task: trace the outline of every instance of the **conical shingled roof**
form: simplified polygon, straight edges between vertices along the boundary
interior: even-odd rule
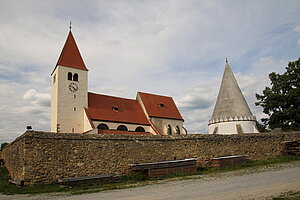
[[[83,70],[88,71],[81,56],[80,52],[78,48],[75,40],[71,31],[70,31],[68,35],[67,39],[61,53],[57,63],[56,66],[57,67],[58,65],[63,66],[79,69]]]
[[[211,120],[210,121],[218,122],[221,121],[227,121],[243,119],[244,120],[246,119],[251,120],[255,120],[255,118],[252,114],[246,101],[239,87],[237,82],[227,61],[226,62],[225,68],[224,72],[219,92],[216,103]]]

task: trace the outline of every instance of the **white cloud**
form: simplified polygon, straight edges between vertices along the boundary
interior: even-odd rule
[[[37,106],[42,107],[50,107],[51,103],[51,98],[50,94],[42,94],[38,93],[35,89],[31,89],[27,91],[26,91],[24,95],[23,94],[23,99],[26,100],[30,100],[30,104],[37,107]]]
[[[294,28],[295,33],[296,32],[300,32],[300,26],[298,26]]]
[[[39,129],[49,130],[49,94],[50,76],[66,38],[69,20],[73,23],[72,31],[89,71],[89,86],[92,91],[124,97],[134,98],[137,91],[142,91],[173,96],[184,114],[189,132],[203,132],[207,127],[207,121],[211,114],[223,70],[225,57],[228,56],[234,62],[232,66],[238,77],[247,81],[241,81],[241,87],[245,89],[246,96],[251,96],[257,87],[253,80],[262,85],[266,82],[268,73],[272,71],[281,72],[288,61],[297,57],[298,48],[295,44],[296,35],[299,31],[299,25],[294,23],[300,18],[298,9],[300,2],[281,3],[271,4],[267,1],[190,1],[137,1],[90,1],[86,2],[53,0],[40,2],[30,1],[16,3],[8,1],[1,2],[0,13],[0,84],[7,91],[0,91],[0,110],[5,116],[0,117],[2,127],[0,134],[2,138],[11,138],[21,133],[27,123],[32,124]]]
[[[294,28],[294,30],[296,33],[300,33],[300,26],[298,26]],[[297,44],[300,45],[300,37],[297,41]]]

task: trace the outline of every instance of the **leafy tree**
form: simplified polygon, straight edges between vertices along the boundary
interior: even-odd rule
[[[4,142],[6,143],[2,143],[0,149],[1,150],[2,150],[10,143]]]
[[[271,87],[266,87],[263,91],[263,95],[256,94],[257,101],[255,104],[263,107],[263,112],[269,115],[269,119],[265,118],[261,121],[266,125],[268,125],[270,129],[279,128],[283,130],[300,130],[300,58],[297,60],[289,63],[286,68],[286,72],[282,74],[278,74],[274,72],[270,73],[269,77],[271,81]]]
[[[259,132],[261,133],[265,132],[269,132],[270,130],[266,127],[268,126],[264,124],[257,121],[256,122],[256,126]]]

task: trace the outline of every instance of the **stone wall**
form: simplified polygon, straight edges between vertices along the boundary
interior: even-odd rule
[[[2,156],[5,162],[6,162],[5,165],[7,168],[10,174],[13,179],[18,180],[24,180],[24,176],[25,158],[25,139],[24,135],[18,138],[13,142],[9,145],[5,147],[2,151]]]
[[[282,141],[287,141],[300,139],[300,133],[254,134],[230,135],[208,135],[204,134],[181,136],[161,136],[145,135],[141,136],[101,134],[93,134],[87,135],[67,133],[50,133],[29,131],[25,133],[4,149],[3,155],[8,169],[13,179],[24,180],[26,184],[47,183],[55,181],[59,178],[87,176],[114,173],[122,175],[130,172],[129,164],[191,158],[198,158],[198,165],[205,164],[208,159],[214,157],[243,154],[248,155],[250,159],[264,159],[277,156],[282,154],[283,148]]]

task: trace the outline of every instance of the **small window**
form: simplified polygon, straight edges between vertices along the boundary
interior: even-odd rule
[[[60,124],[57,124],[57,132],[60,132]]]
[[[180,134],[180,129],[178,125],[176,127],[176,134]]]
[[[159,103],[159,107],[164,107],[165,105],[163,103]]]
[[[73,76],[73,81],[78,81],[78,74],[76,72]]]
[[[56,80],[56,73],[53,77],[53,84],[55,84]]]
[[[74,111],[76,111],[76,107],[74,107]]]
[[[97,129],[102,130],[107,130],[110,128],[105,124],[102,123],[98,125],[97,128]]]
[[[170,125],[168,125],[167,128],[167,133],[168,135],[172,135],[172,130]]]
[[[116,106],[114,106],[112,107],[113,111],[114,111],[118,112],[119,110],[120,109]]]
[[[135,132],[145,132],[145,129],[144,128],[139,126],[139,128],[138,126],[135,130]]]
[[[73,129],[72,127],[72,133],[76,132],[75,131],[74,127]]]
[[[68,80],[72,80],[72,73],[70,72],[68,72],[67,78]]]
[[[121,125],[119,126],[118,126],[117,130],[124,131],[128,131],[128,129],[125,125]]]
[[[74,99],[76,99],[76,94],[74,94]]]

